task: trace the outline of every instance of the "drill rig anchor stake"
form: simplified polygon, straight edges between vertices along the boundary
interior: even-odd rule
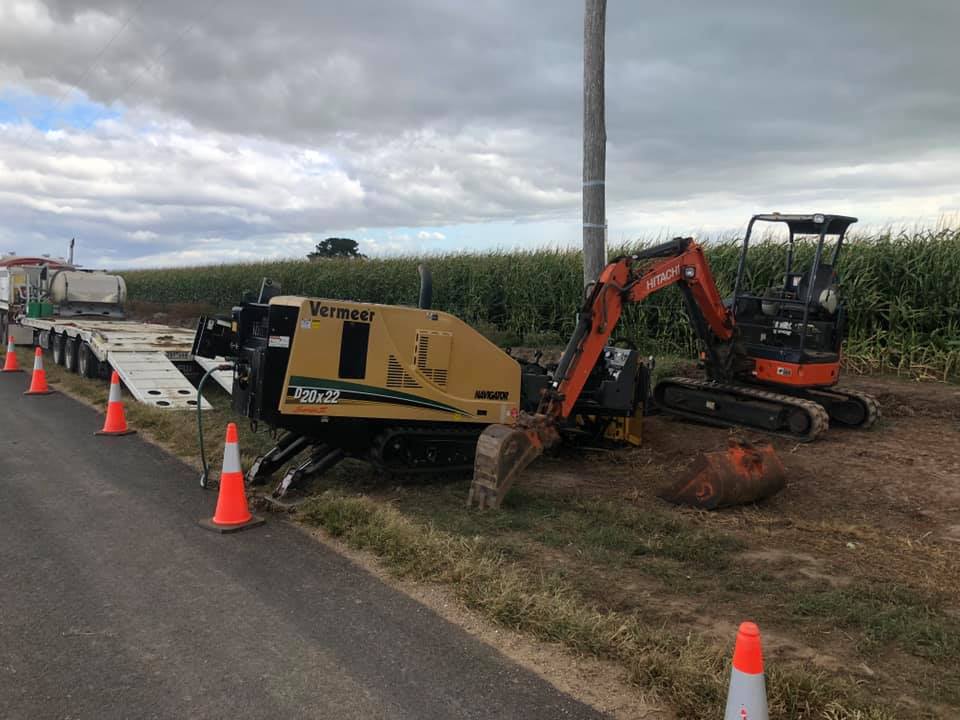
[[[251,485],[262,484],[278,469],[285,463],[292,459],[309,446],[309,441],[306,437],[297,435],[293,433],[286,433],[273,448],[256,459],[246,475],[246,482]]]
[[[333,448],[325,443],[315,446],[308,459],[299,465],[288,470],[272,495],[274,499],[280,499],[286,496],[291,487],[297,485],[306,477],[324,472],[339,463],[346,456],[341,448]]]

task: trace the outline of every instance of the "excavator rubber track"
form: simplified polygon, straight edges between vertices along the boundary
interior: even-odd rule
[[[723,427],[743,427],[804,442],[812,442],[828,430],[830,418],[826,410],[817,402],[799,397],[771,392],[743,385],[676,377],[660,381],[654,391],[654,399],[658,408],[665,413]]]
[[[866,408],[866,419],[861,423],[855,426],[860,429],[869,429],[881,418],[881,411],[879,403],[872,395],[858,391],[842,390],[841,392],[862,405]]]
[[[869,429],[877,422],[881,415],[879,403],[873,396],[859,391],[836,388],[811,389],[798,392],[795,396],[815,402],[824,407],[829,416],[832,425],[858,429]]]

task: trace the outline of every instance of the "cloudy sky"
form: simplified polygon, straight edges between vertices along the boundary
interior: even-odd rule
[[[82,263],[117,268],[303,255],[326,235],[353,236],[368,254],[579,243],[582,26],[582,0],[309,0],[0,0],[0,249],[63,254],[68,238],[76,236]],[[607,57],[608,215],[611,242],[666,232],[712,233],[739,229],[753,211],[823,211],[856,214],[868,225],[932,222],[960,215],[960,4],[957,0],[609,1]]]

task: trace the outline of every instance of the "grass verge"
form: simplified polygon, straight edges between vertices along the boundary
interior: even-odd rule
[[[396,576],[448,585],[464,604],[503,625],[549,641],[560,642],[571,650],[617,661],[628,669],[631,681],[668,702],[680,718],[710,718],[722,715],[729,670],[727,652],[693,634],[675,633],[653,614],[603,611],[593,606],[566,582],[562,573],[528,573],[509,559],[496,544],[479,535],[472,538],[440,530],[431,525],[412,521],[394,508],[363,497],[350,497],[329,489],[302,506],[300,516],[306,522],[317,525],[354,548],[373,552]],[[896,716],[856,700],[857,689],[822,673],[794,668],[771,668],[767,674],[771,718],[867,718],[878,720]]]
[[[857,629],[862,632],[861,647],[865,652],[874,652],[889,644],[899,645],[903,650],[917,656],[937,660],[956,661],[960,656],[960,622],[941,613],[929,599],[912,590],[892,584],[871,583],[845,588],[822,587],[800,591],[791,599],[791,610],[796,616],[813,621],[825,621],[832,626]]]

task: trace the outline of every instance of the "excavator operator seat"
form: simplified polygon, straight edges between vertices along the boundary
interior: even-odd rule
[[[801,318],[804,313],[803,306],[792,303],[779,303],[775,301],[785,299],[805,303],[810,285],[810,272],[801,273],[788,273],[784,275],[784,283],[782,288],[774,286],[766,289],[761,306],[763,314],[769,317],[774,317],[784,314],[792,318]],[[836,273],[831,265],[821,264],[813,284],[813,292],[810,300],[809,317],[828,319],[834,315],[839,307],[839,298],[836,286]]]
[[[836,273],[832,265],[821,264],[813,281],[813,291],[811,295],[811,314],[818,314],[831,316],[836,312],[838,305],[838,294],[836,288]],[[810,284],[809,272],[802,274],[798,287],[798,299],[806,299]]]

